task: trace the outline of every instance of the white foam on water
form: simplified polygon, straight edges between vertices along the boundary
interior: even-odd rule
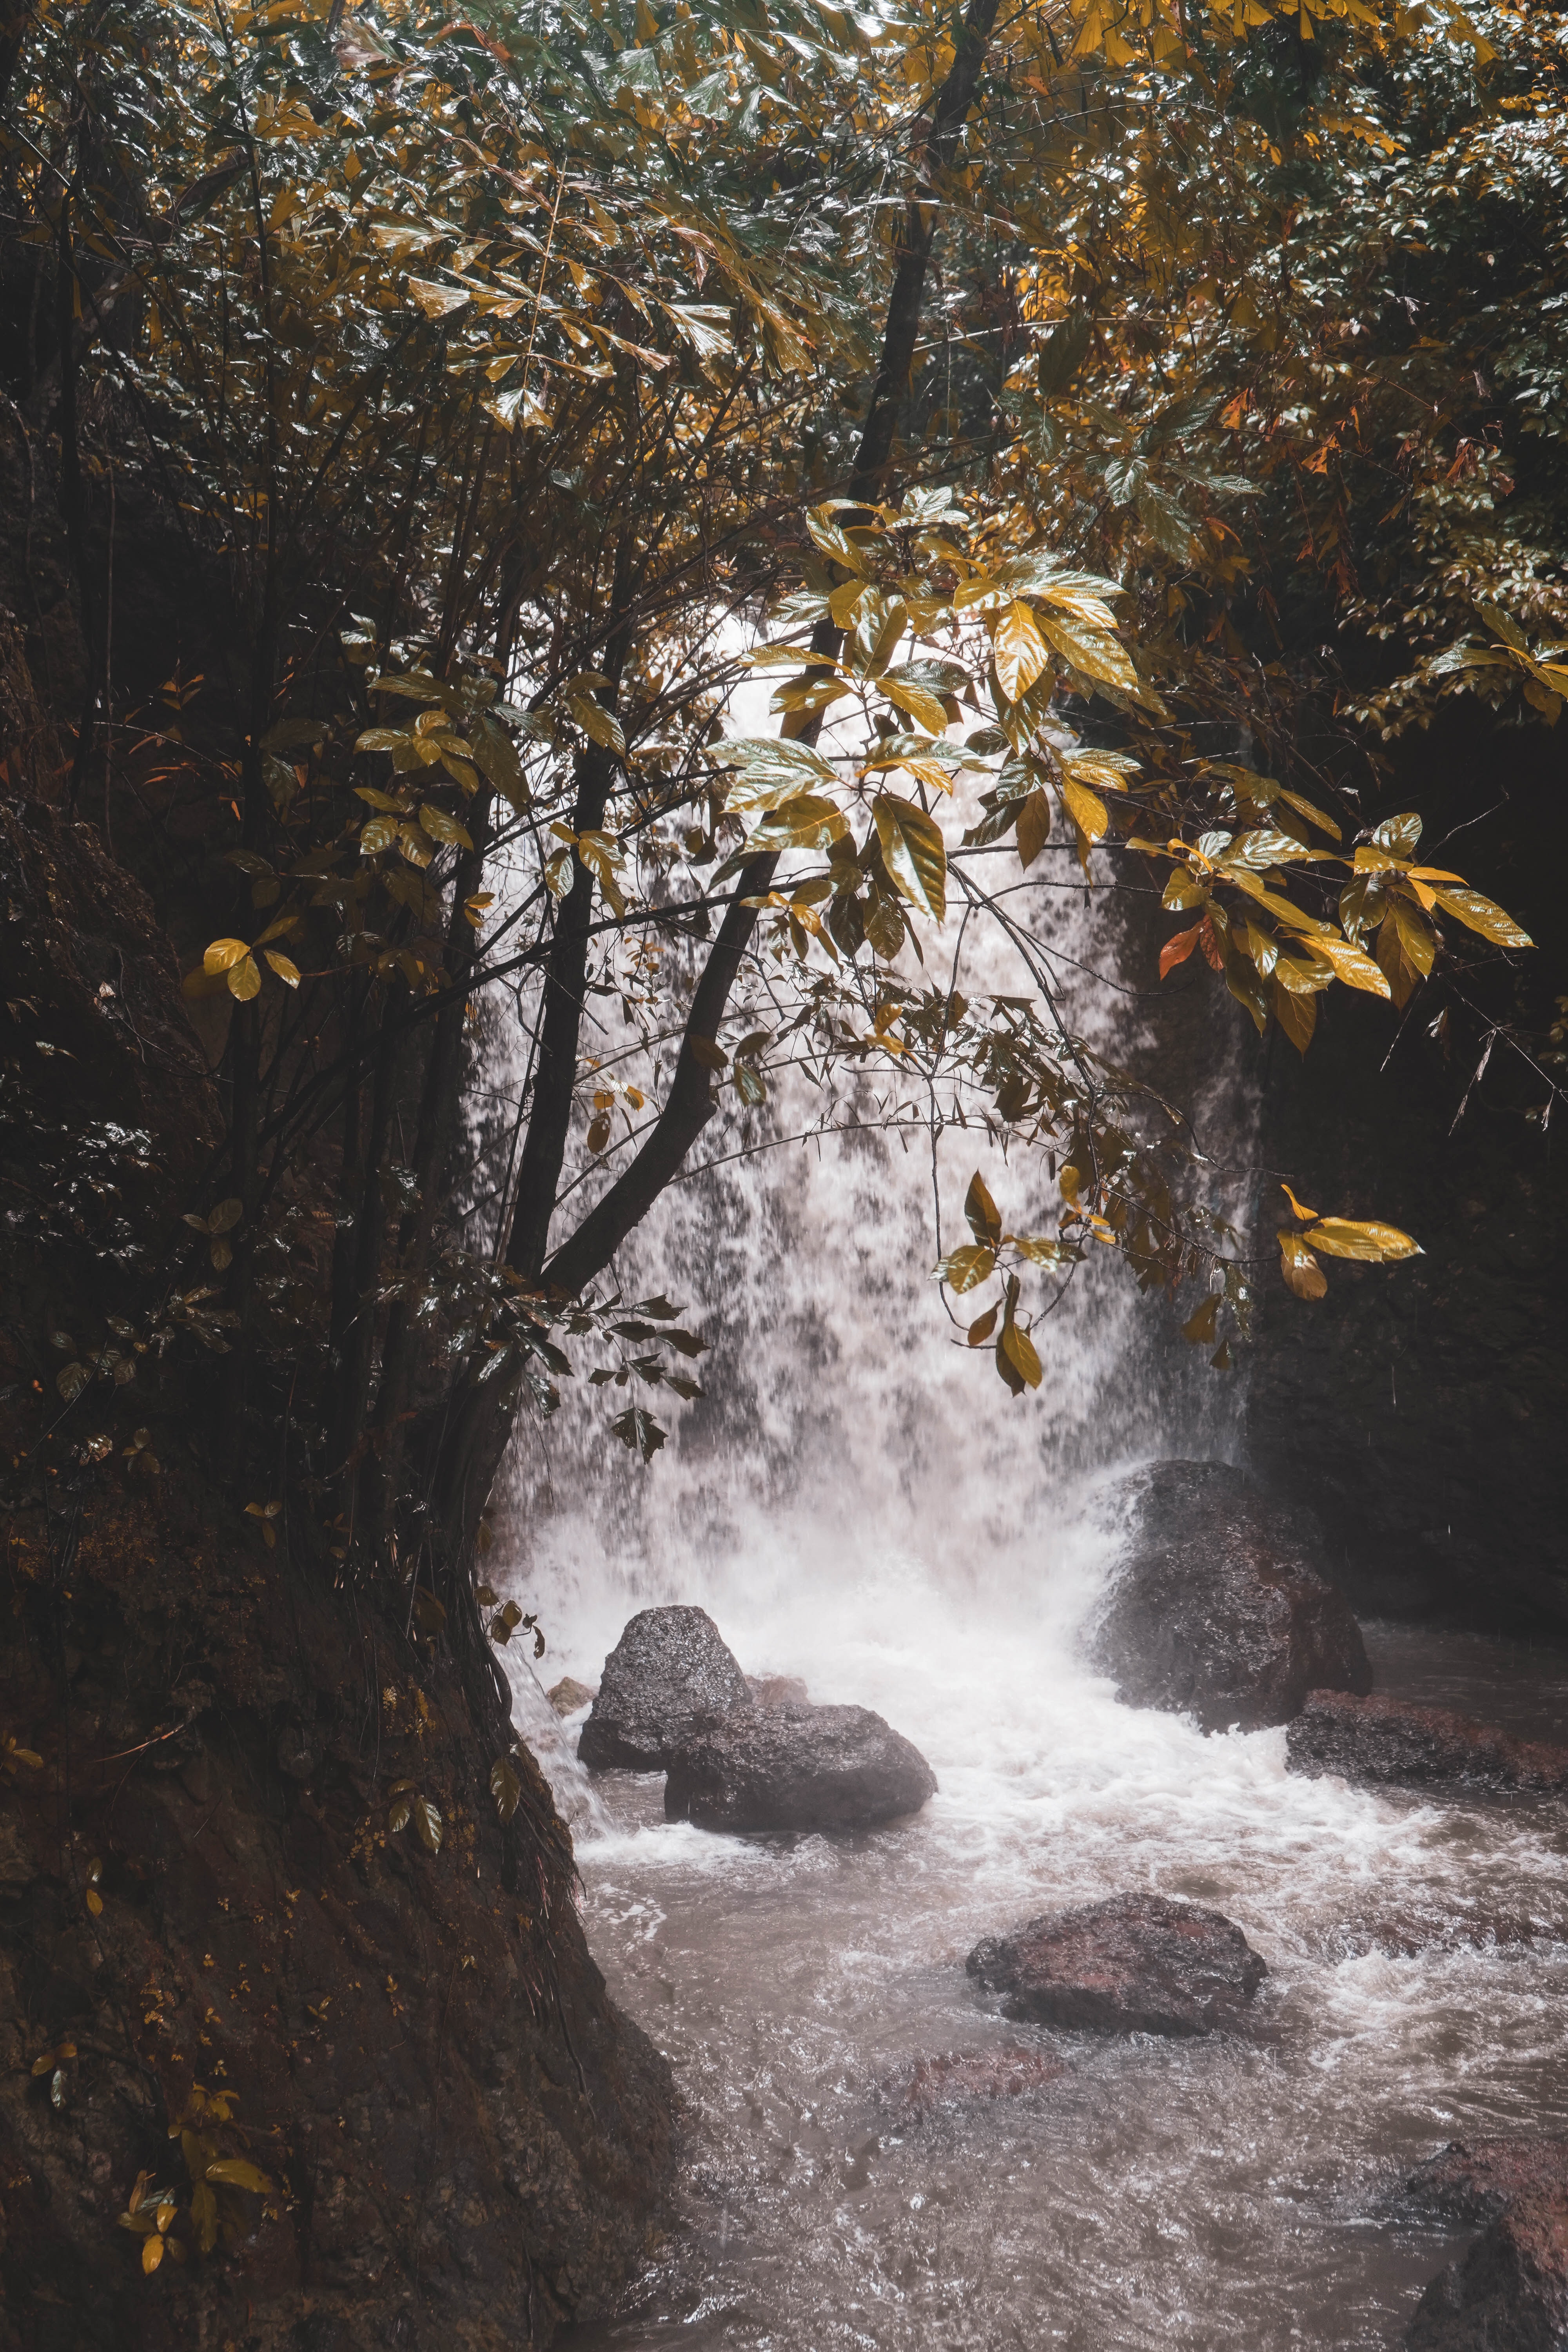
[[[1386,2347],[1444,2245],[1390,2219],[1382,2196],[1400,2172],[1458,2130],[1568,2125],[1559,2023],[1568,1986],[1568,1837],[1561,1808],[1447,1805],[1289,1775],[1282,1731],[1207,1738],[1179,1717],[1121,1707],[1077,1648],[1115,1541],[1096,1498],[1129,1463],[1165,1454],[1237,1456],[1237,1392],[1103,1262],[1087,1267],[1037,1336],[1046,1372],[1040,1393],[1017,1403],[943,1317],[933,1283],[931,1160],[867,1134],[726,1164],[669,1192],[615,1270],[627,1298],[666,1290],[710,1336],[703,1402],[684,1409],[642,1392],[670,1428],[669,1446],[644,1468],[606,1433],[623,1395],[569,1383],[560,1414],[519,1434],[491,1575],[542,1617],[551,1653],[540,1674],[593,1683],[630,1613],[666,1601],[705,1605],[748,1673],[801,1675],[814,1699],[869,1705],[918,1744],[941,1785],[918,1819],[861,1839],[729,1840],[663,1820],[659,1776],[585,1775],[531,1668],[513,1664],[520,1717],[574,1832],[589,1940],[616,1995],[669,2055],[693,2121],[682,2230],[635,2308],[585,2344],[929,2352],[1062,2344],[1081,2352]],[[1058,2036],[1008,2024],[975,1996],[963,1962],[973,1942],[1043,1907],[1142,1886],[1213,1905],[1240,1923],[1271,1969],[1248,2034],[1187,2044]],[[1034,2091],[900,2121],[897,2089],[919,2057],[1026,2042],[1058,2053],[1063,2072]],[[936,1155],[948,1246],[975,1166],[1020,1230],[1046,1205],[1040,1173],[950,1128]],[[1096,917],[1073,917],[1075,948],[1093,959]]]

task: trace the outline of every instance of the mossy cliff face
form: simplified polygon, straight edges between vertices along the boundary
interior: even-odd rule
[[[516,1757],[522,1800],[504,1826],[488,1788],[496,1733],[471,1668],[446,1640],[409,1635],[401,1608],[335,1585],[335,1562],[296,1510],[276,1517],[273,1546],[192,1438],[191,1387],[222,1366],[185,1333],[138,1353],[137,1249],[175,1213],[213,1128],[207,1081],[146,903],[89,830],[35,803],[0,810],[0,945],[5,1023],[0,1437],[9,1480],[0,1661],[0,2345],[39,2352],[185,2344],[252,2352],[543,2345],[561,2323],[601,2311],[656,2238],[670,2170],[673,2096],[667,2065],[607,1999],[574,1914],[569,1843],[531,1759]],[[140,2176],[172,2193],[174,2252],[144,2275],[142,2233],[116,2226]],[[439,1850],[388,1824],[399,1783],[440,1814]],[[61,1397],[59,1332],[93,1377],[76,1402]],[[219,2241],[203,2254],[194,2176],[206,2166]],[[136,1367],[117,1385],[110,1352]]]

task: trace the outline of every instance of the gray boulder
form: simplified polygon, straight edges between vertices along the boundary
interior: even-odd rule
[[[1060,2027],[1180,2036],[1202,2035],[1236,2021],[1268,1971],[1238,1927],[1216,1912],[1150,1894],[1130,1893],[1037,1916],[1010,1937],[984,1939],[969,1956],[965,1968],[984,1990],[1004,1994],[1003,2010],[1009,2018]]]
[[[1568,1748],[1515,1739],[1500,1730],[1454,1711],[1378,1696],[1355,1697],[1338,1691],[1313,1691],[1286,1736],[1288,1769],[1311,1777],[1332,1774],[1364,1782],[1469,1789],[1500,1793],[1519,1791],[1554,1792],[1568,1790]]]
[[[749,1714],[754,1706],[744,1675],[706,1612],[699,1607],[673,1605],[641,1612],[630,1620],[605,1662],[600,1688],[578,1742],[578,1759],[590,1769],[665,1769],[676,1747],[739,1710]]]
[[[1536,2188],[1509,2201],[1464,2255],[1429,2283],[1405,2331],[1406,2352],[1563,2352],[1568,2344],[1568,2187]]]
[[[1317,1570],[1322,1544],[1310,1516],[1278,1506],[1243,1473],[1218,1462],[1168,1461],[1146,1466],[1123,1482],[1120,1498],[1127,1513],[1127,1541],[1086,1646],[1090,1664],[1117,1679],[1123,1704],[1194,1715],[1205,1731],[1248,1730],[1290,1721],[1313,1688],[1367,1693],[1373,1679],[1358,1626],[1345,1599]]]
[[[669,1758],[665,1801],[667,1817],[730,1832],[855,1830],[870,1827],[920,1810],[938,1785],[923,1757],[878,1715],[859,1706],[795,1705],[737,1712],[682,1744]]]

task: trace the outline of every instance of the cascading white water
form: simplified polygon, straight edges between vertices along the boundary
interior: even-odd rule
[[[918,1742],[941,1786],[917,1822],[857,1840],[730,1840],[662,1822],[660,1780],[613,1774],[590,1786],[529,1667],[516,1666],[519,1713],[574,1825],[590,1941],[618,1998],[670,2055],[692,2119],[685,2225],[633,2313],[595,2343],[951,2352],[952,2347],[1383,2346],[1443,2248],[1379,2217],[1385,2181],[1456,2131],[1568,2115],[1553,2061],[1555,2006],[1568,1988],[1563,1819],[1546,1808],[1444,1807],[1288,1777],[1282,1732],[1208,1739],[1177,1718],[1121,1708],[1076,1655],[1074,1633],[1101,1586],[1108,1538],[1082,1503],[1106,1471],[1151,1454],[1235,1454],[1235,1390],[1105,1263],[1088,1268],[1038,1334],[1045,1383],[1016,1404],[943,1317],[934,1284],[930,1158],[868,1133],[724,1163],[671,1192],[616,1269],[628,1297],[664,1289],[710,1335],[706,1400],[672,1419],[669,1446],[646,1469],[608,1436],[605,1394],[570,1385],[561,1414],[517,1438],[500,1571],[549,1634],[549,1666],[590,1682],[633,1610],[669,1600],[705,1604],[748,1671],[801,1674],[815,1698],[869,1704]],[[1192,2045],[1100,2042],[1007,2026],[973,1995],[962,1963],[973,1941],[1038,1909],[1131,1885],[1212,1902],[1241,1924],[1271,1968],[1251,2036]],[[920,2058],[1026,2044],[1059,2056],[1061,2073],[1018,2095],[910,2112],[900,2100]],[[938,1160],[946,1221],[977,1163],[1011,1221],[1038,1203],[1039,1175],[949,1129]],[[1097,924],[1067,893],[1056,936],[1092,964]]]

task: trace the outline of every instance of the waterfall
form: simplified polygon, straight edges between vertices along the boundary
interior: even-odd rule
[[[1290,1776],[1282,1730],[1206,1738],[1181,1717],[1123,1707],[1078,1655],[1076,1633],[1103,1584],[1111,1534],[1094,1500],[1108,1475],[1142,1456],[1239,1454],[1241,1383],[1179,1337],[1183,1306],[1139,1297],[1121,1262],[1098,1250],[1036,1333],[1043,1385],[1016,1402],[943,1312],[936,1283],[931,1144],[921,1129],[784,1142],[816,1115],[800,1078],[749,1119],[721,1114],[615,1268],[627,1299],[665,1292],[710,1340],[695,1402],[644,1391],[670,1435],[647,1466],[609,1434],[625,1392],[567,1380],[558,1413],[520,1424],[495,1524],[490,1578],[540,1616],[550,1651],[538,1668],[508,1649],[519,1714],[575,1835],[587,1936],[614,1994],[670,2057],[690,2126],[681,2224],[625,2316],[583,2334],[579,2352],[979,2352],[1054,2342],[1085,2352],[1369,2351],[1387,2346],[1439,2252],[1387,2222],[1389,2186],[1454,2132],[1568,2128],[1556,2042],[1568,1981],[1560,1835],[1533,1819]],[[918,1744],[940,1785],[918,1818],[861,1838],[732,1839],[662,1819],[662,1775],[586,1775],[543,1690],[563,1671],[593,1685],[628,1614],[667,1601],[703,1603],[748,1672],[801,1675],[814,1699],[869,1705]],[[1240,1925],[1270,1969],[1249,2037],[1160,2044],[1012,2027],[975,1994],[963,1963],[973,1943],[1038,1911],[1133,1887],[1215,1906]],[[1061,969],[1066,1015],[1106,1050],[1194,1100],[1222,1208],[1245,1223],[1255,1153],[1247,1050],[1217,994],[1184,1001],[1215,1046],[1205,1078],[1169,1020],[1086,975],[1136,976],[1141,955],[1113,892],[1084,898],[1065,858],[1032,887]],[[1039,1159],[949,1125],[935,1149],[944,1246],[960,1237],[963,1192],[977,1166],[1014,1230],[1054,1223],[1054,1189]],[[913,2110],[910,2084],[1011,2084]],[[1018,987],[999,959],[964,970],[969,992]],[[840,1098],[869,1122],[879,1091],[868,1077]],[[517,1091],[509,1046],[494,1061],[497,1093]]]
[[[968,1349],[932,1279],[939,1189],[943,1247],[963,1237],[962,1199],[978,1168],[1013,1230],[1054,1230],[1056,1197],[1039,1152],[1017,1144],[1006,1154],[977,1126],[886,1132],[870,1124],[885,1089],[873,1075],[846,1090],[860,1127],[786,1142],[816,1115],[807,1083],[794,1076],[759,1117],[714,1119],[684,1174],[624,1247],[614,1272],[625,1297],[667,1295],[710,1343],[697,1368],[706,1395],[684,1406],[667,1390],[639,1395],[668,1429],[668,1444],[646,1466],[608,1434],[624,1392],[566,1381],[559,1412],[520,1424],[497,1525],[562,1668],[591,1679],[633,1609],[675,1600],[701,1601],[726,1629],[755,1627],[748,1667],[803,1671],[843,1611],[893,1578],[888,1608],[1073,1614],[1085,1600],[1080,1544],[1069,1539],[1087,1489],[1110,1470],[1160,1454],[1237,1457],[1244,1369],[1226,1375],[1183,1340],[1170,1302],[1140,1297],[1123,1263],[1098,1246],[1034,1333],[1045,1375],[1038,1391],[1010,1398],[984,1349]],[[1064,1017],[1113,1060],[1158,1068],[1159,1037],[1142,1000],[1116,993],[1126,916],[1112,887],[1080,892],[1069,857],[1031,891],[1056,949]],[[1227,1117],[1226,1159],[1246,1163],[1250,1107],[1228,1001],[1220,999],[1221,1051],[1195,1109],[1197,1132]],[[968,992],[1028,987],[1004,948],[984,940],[959,974]],[[1024,1305],[1044,1305],[1056,1285],[1035,1278]],[[1241,1187],[1215,1180],[1228,1206],[1242,1206]]]

